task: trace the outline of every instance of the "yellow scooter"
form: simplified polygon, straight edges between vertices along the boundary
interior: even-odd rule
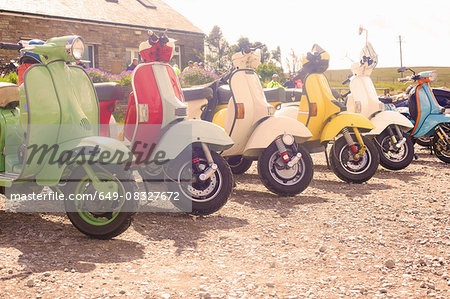
[[[311,132],[300,122],[292,118],[280,116],[274,116],[275,108],[267,102],[265,95],[258,76],[254,70],[260,63],[260,51],[256,49],[245,49],[232,56],[234,70],[221,82],[217,81],[209,87],[185,89],[183,90],[184,98],[188,106],[188,116],[193,116],[194,110],[198,111],[202,104],[206,104],[200,116],[202,120],[207,120],[223,127],[233,140],[235,145],[222,153],[229,163],[234,173],[238,170],[244,172],[254,160],[258,160],[258,173],[263,184],[271,191],[280,195],[292,196],[301,192],[309,185],[313,175],[313,164],[309,153],[300,144],[312,136]],[[217,107],[222,105],[227,102],[227,107],[217,111]]]
[[[288,104],[282,104],[280,108],[274,115],[279,116],[287,116],[297,119],[308,127],[313,136],[303,145],[311,152],[325,151],[328,164],[328,156],[326,150],[328,144],[332,143],[330,154],[331,167],[337,176],[346,182],[361,183],[370,179],[375,173],[379,164],[379,154],[374,142],[360,134],[376,128],[368,119],[361,115],[347,112],[344,105],[336,101],[333,96],[327,80],[323,73],[327,70],[329,63],[329,54],[322,49],[318,45],[314,45],[311,52],[306,55],[302,62],[302,69],[296,79],[300,79],[304,82],[302,99],[298,105]]]

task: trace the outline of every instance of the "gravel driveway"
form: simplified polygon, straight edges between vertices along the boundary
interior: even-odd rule
[[[102,298],[121,296],[156,298],[201,297],[225,298],[244,297],[315,298],[377,296],[412,298],[427,297],[450,298],[450,167],[416,146],[420,158],[403,171],[395,172],[380,168],[374,178],[361,186],[342,182],[327,168],[321,154],[312,155],[315,165],[314,179],[305,192],[295,197],[280,198],[266,190],[260,183],[254,166],[244,175],[236,176],[237,185],[229,202],[222,210],[212,216],[195,218],[182,214],[138,213],[131,228],[115,240],[103,241],[89,239],[75,230],[64,215],[52,214],[17,214],[0,212],[0,297],[63,298],[71,297]]]

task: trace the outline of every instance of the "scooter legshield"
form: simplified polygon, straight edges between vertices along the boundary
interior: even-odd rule
[[[427,116],[419,130],[416,130],[412,136],[415,137],[429,136],[433,135],[435,130],[436,126],[442,123],[450,123],[450,114],[431,114]]]

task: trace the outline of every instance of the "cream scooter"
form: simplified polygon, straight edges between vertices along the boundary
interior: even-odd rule
[[[368,118],[373,124],[376,127],[364,135],[374,135],[374,139],[380,154],[380,164],[386,168],[393,170],[399,170],[408,166],[412,161],[414,154],[413,144],[410,138],[406,133],[414,127],[411,123],[404,115],[396,111],[387,111],[384,104],[380,101],[377,95],[376,90],[370,76],[373,70],[377,66],[378,57],[372,46],[367,39],[367,30],[360,26],[359,35],[366,31],[366,42],[364,47],[360,53],[360,61],[355,63],[351,66],[352,74],[349,79],[345,80],[343,84],[350,82],[350,93],[346,100],[347,111],[360,114]]]
[[[211,115],[202,118],[222,126],[234,141],[234,145],[221,154],[230,161],[235,159],[258,160],[258,173],[263,184],[271,191],[280,195],[292,196],[301,192],[309,185],[313,175],[313,164],[310,155],[300,144],[312,136],[311,132],[301,123],[291,118],[274,116],[275,108],[267,102],[258,74],[254,70],[260,63],[260,50],[256,48],[243,50],[233,55],[232,58],[234,69],[228,76],[230,85],[219,86],[219,81],[209,87],[184,90],[185,98],[188,105],[188,114],[192,114],[192,109],[198,109],[198,105],[193,105],[196,98],[203,98],[210,91],[211,96],[208,100],[208,104],[215,103],[213,108],[209,107]],[[219,99],[221,94],[228,94],[228,107],[216,111],[217,103],[226,101]]]

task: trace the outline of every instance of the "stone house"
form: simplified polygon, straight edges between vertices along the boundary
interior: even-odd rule
[[[204,33],[183,16],[161,0],[47,0],[43,1],[23,0],[1,0],[0,5],[0,41],[7,42],[15,42],[36,38],[44,40],[55,36],[72,35],[79,35],[84,39],[86,46],[84,60],[89,61],[89,66],[98,68],[113,73],[120,73],[130,64],[133,58],[138,57],[138,45],[149,37],[147,33],[149,29],[158,32],[168,29],[168,36],[177,40],[174,58],[171,60],[172,64],[177,63],[181,68],[187,65],[188,60],[200,60],[204,52]],[[11,51],[0,50],[0,58],[9,60],[17,57],[17,53],[11,53]]]

